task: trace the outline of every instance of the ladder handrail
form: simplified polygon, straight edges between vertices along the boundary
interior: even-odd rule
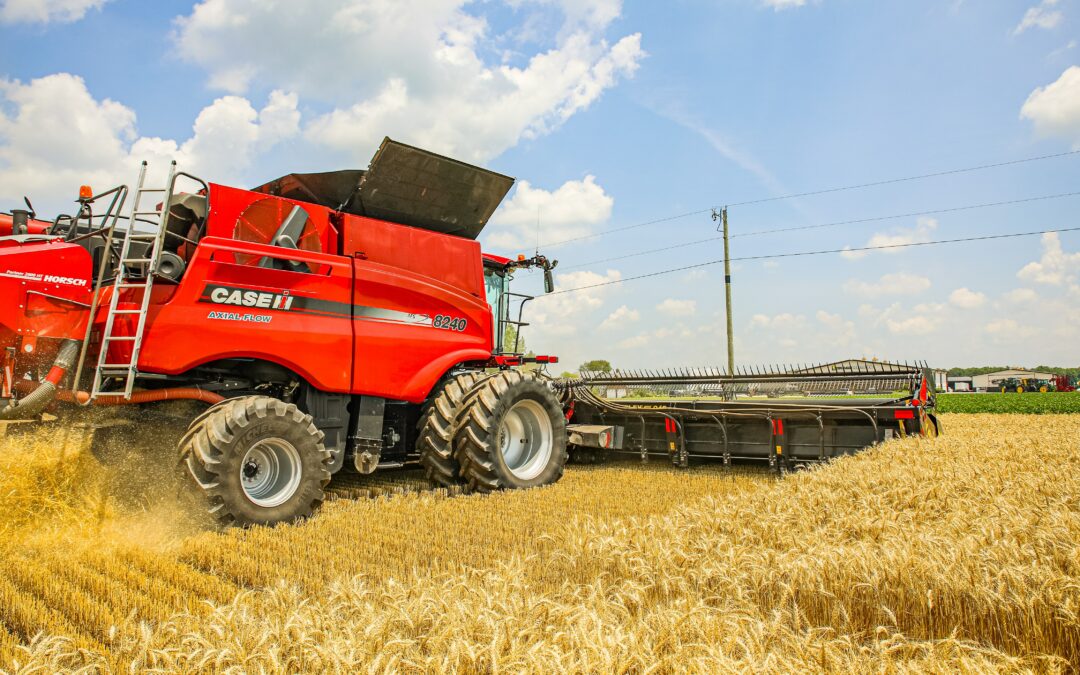
[[[105,370],[125,370],[123,396],[126,400],[131,398],[138,370],[138,360],[145,331],[155,272],[162,250],[177,177],[185,174],[176,172],[176,161],[171,162],[165,189],[145,188],[147,164],[144,160],[141,165],[138,179],[112,285],[105,325],[102,334],[92,388],[86,404],[90,404],[99,395],[122,395],[119,391],[101,391],[105,381],[112,375],[106,375]],[[131,310],[118,310],[120,296],[125,289],[139,290],[142,294],[139,304],[137,324],[133,335],[119,336],[113,334],[116,316],[120,313],[132,314]],[[109,364],[108,357],[110,342],[122,340],[132,343],[131,355],[126,364]],[[137,261],[131,257],[131,245],[140,235],[152,235],[148,248]],[[164,192],[165,196],[160,210],[145,211],[142,202],[144,195]],[[157,232],[136,233],[135,222],[149,222],[140,215],[157,217]],[[129,265],[132,261],[145,266],[140,283],[133,283]],[[87,345],[95,316],[92,311],[87,330]],[[102,279],[99,271],[99,293]]]
[[[116,226],[130,191],[128,185],[122,185],[116,188],[117,193],[103,217],[103,225],[107,227],[107,236],[104,250],[105,254],[99,264],[94,292],[92,297],[86,329],[80,350],[72,385],[72,391],[79,391],[85,360],[89,347],[94,317],[98,309],[105,270],[111,258],[112,244]],[[92,227],[93,219],[92,215],[89,221]],[[111,214],[111,223],[108,222]]]

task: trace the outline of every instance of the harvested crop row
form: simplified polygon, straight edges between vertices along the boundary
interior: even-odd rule
[[[248,590],[210,611],[184,611],[143,631],[126,625],[109,645],[81,652],[60,636],[42,637],[16,656],[19,663],[48,670],[87,667],[313,672],[329,670],[608,671],[706,672],[839,670],[1060,671],[1080,661],[1080,446],[1080,417],[971,416],[946,417],[947,436],[935,441],[902,440],[782,481],[736,474],[621,466],[573,471],[559,484],[542,490],[448,499],[427,494],[332,504],[318,518],[296,527],[201,534],[155,554],[166,569],[180,556],[212,575],[267,588]]]

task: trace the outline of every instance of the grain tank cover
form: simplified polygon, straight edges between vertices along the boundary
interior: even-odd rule
[[[366,171],[356,170],[288,175],[254,189],[254,191],[321,205],[356,215],[365,216],[471,239],[476,239],[513,184],[513,178],[385,138]]]

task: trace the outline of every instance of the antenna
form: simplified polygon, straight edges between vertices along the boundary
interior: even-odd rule
[[[541,208],[539,205],[537,208],[536,233],[536,245],[535,254],[539,256],[540,242],[540,218]]]

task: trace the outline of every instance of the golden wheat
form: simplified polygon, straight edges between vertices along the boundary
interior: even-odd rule
[[[0,451],[0,666],[15,672],[152,669],[209,672],[555,672],[718,672],[867,671],[912,672],[1063,671],[1080,666],[1080,417],[975,416],[947,417],[948,435],[935,441],[901,440],[779,482],[758,471],[676,470],[657,464],[575,468],[556,486],[524,492],[450,497],[435,491],[415,492],[409,478],[341,481],[340,494],[381,494],[376,500],[331,500],[314,519],[296,526],[192,533],[191,525],[159,504],[145,510],[118,507],[103,490],[111,481],[84,454],[62,454],[48,443],[7,443]]]

